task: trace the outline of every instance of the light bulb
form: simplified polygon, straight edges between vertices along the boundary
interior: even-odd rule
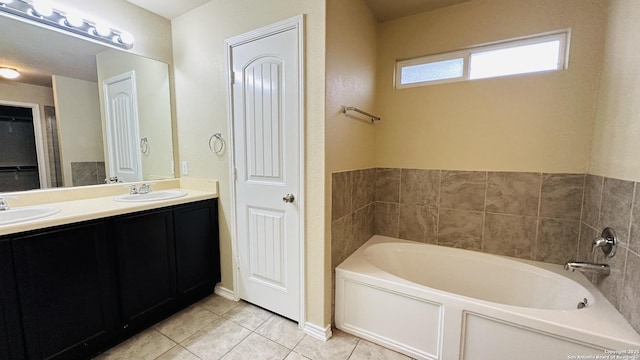
[[[95,35],[104,36],[102,37],[107,37],[112,34],[111,33],[111,29],[109,25],[102,23],[96,23],[93,31]]]
[[[20,74],[16,69],[12,68],[4,67],[0,67],[0,76],[5,78],[8,79],[14,79],[20,76]]]
[[[77,14],[71,13],[67,13],[66,16],[65,21],[67,25],[75,27],[82,27],[84,23],[84,19],[80,16]]]
[[[129,45],[133,44],[134,40],[134,38],[132,34],[128,32],[124,31],[122,32],[121,32],[119,37],[121,42],[124,44]]]
[[[53,10],[51,6],[47,3],[42,1],[38,1],[33,4],[33,7],[37,15],[43,16],[44,17],[48,17],[52,15],[53,14]]]

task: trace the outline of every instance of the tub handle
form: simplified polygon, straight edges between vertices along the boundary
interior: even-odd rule
[[[592,253],[596,254],[595,253],[596,249],[600,247],[607,258],[612,258],[616,254],[617,244],[617,238],[614,230],[610,227],[606,227],[602,232],[600,237],[594,239],[592,246]]]

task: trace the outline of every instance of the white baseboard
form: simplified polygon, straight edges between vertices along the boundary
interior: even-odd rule
[[[306,322],[302,330],[310,336],[323,341],[327,341],[332,335],[332,330],[331,325],[328,325],[324,328],[308,322]]]
[[[223,287],[219,283],[215,285],[214,293],[224,298],[232,301],[236,301],[233,291]]]

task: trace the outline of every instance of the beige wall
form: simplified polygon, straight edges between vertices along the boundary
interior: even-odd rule
[[[167,64],[148,58],[122,52],[123,51],[109,49],[97,55],[98,83],[103,85],[103,81],[130,71],[135,71],[135,83],[136,87],[140,138],[148,138],[148,154],[141,153],[144,180],[149,180],[173,177],[171,163],[173,159],[173,145],[171,117],[169,72]],[[104,113],[104,102],[101,102],[104,153],[108,154],[107,148],[106,125]],[[104,98],[104,88],[99,86],[100,99]],[[109,169],[109,161],[107,157],[107,169]]]
[[[376,125],[376,166],[391,167],[437,169],[555,172],[585,172],[588,162],[603,49],[607,2],[596,0],[475,0],[470,2],[381,24],[379,28],[377,102],[383,121]],[[459,49],[482,43],[556,30],[572,28],[569,68],[565,71],[452,83],[398,90],[393,89],[394,61]]]
[[[0,101],[8,101],[35,104],[39,104],[39,112],[43,120],[44,118],[44,106],[54,106],[53,91],[51,87],[46,87],[21,83],[5,81],[1,81],[0,84]],[[42,120],[43,125],[42,128],[44,134],[46,127]]]
[[[355,106],[366,111],[375,113],[377,109],[375,101],[375,88],[377,36],[377,22],[363,0],[327,0],[326,79],[326,113],[327,117],[326,130],[326,161],[328,173],[339,171],[375,167],[375,126],[367,117],[356,114],[345,115],[340,111],[342,105]]]
[[[260,27],[300,14],[305,14],[305,83],[305,127],[306,137],[305,178],[306,205],[305,209],[306,283],[306,320],[323,328],[329,321],[330,316],[324,307],[331,295],[326,292],[330,281],[326,264],[324,233],[324,173],[325,51],[325,6],[323,1],[309,0],[279,0],[275,1],[251,0],[244,1],[228,0],[214,0],[172,21],[179,147],[180,159],[189,163],[189,177],[220,180],[220,223],[222,286],[233,289],[231,245],[231,229],[229,169],[229,150],[218,157],[209,150],[208,141],[212,134],[220,132],[228,144],[230,136],[227,119],[227,73],[224,40]]]
[[[54,98],[56,110],[56,115],[59,132],[60,156],[64,186],[72,186],[71,162],[80,162],[104,161],[103,142],[100,108],[97,83],[54,75],[53,80]]]
[[[366,117],[341,114],[341,106],[355,106],[369,112],[376,113],[375,91],[377,36],[377,22],[363,0],[327,0],[326,33],[326,122],[325,147],[326,165],[325,221],[325,267],[332,269],[338,264],[331,264],[332,244],[331,239],[332,213],[332,172],[348,170],[371,168],[375,167],[375,126]],[[331,313],[332,298],[325,302],[325,312]],[[333,293],[329,288],[326,293]]]
[[[153,58],[169,64],[172,64],[171,29],[171,24],[169,20],[134,5],[124,0],[56,0],[55,3],[66,9],[73,9],[91,19],[101,19],[120,30],[129,31],[135,38],[134,46],[129,52]]]
[[[601,82],[589,173],[627,180],[640,181],[640,140],[638,136],[640,132],[640,63],[637,52],[637,45],[640,41],[640,33],[638,32],[637,19],[640,14],[640,3],[636,0],[612,0],[610,3],[603,72]]]

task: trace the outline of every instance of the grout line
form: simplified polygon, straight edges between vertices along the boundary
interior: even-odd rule
[[[542,192],[543,174],[541,171],[539,174],[539,183],[538,202],[537,207],[536,222],[535,239],[532,250],[532,259],[537,261],[538,255],[538,242],[540,234],[540,228],[541,218],[540,216],[541,212]]]
[[[487,170],[485,173],[485,179],[484,183],[485,183],[483,206],[482,215],[482,221],[481,242],[480,251],[482,252],[484,251],[485,243],[484,245],[485,240],[485,236],[486,216],[487,197],[488,189],[488,177],[489,173]]]
[[[363,339],[355,337],[358,339],[358,340],[353,348],[349,354],[347,358],[347,360],[349,360],[353,355],[354,354],[357,347],[360,343],[360,341]]]
[[[627,242],[625,247],[626,249],[624,262],[623,263],[621,284],[620,288],[620,292],[618,295],[619,310],[622,314],[623,309],[624,301],[623,301],[625,289],[625,283],[627,280],[627,267],[629,259],[629,252],[635,253],[631,251],[630,247],[631,241],[631,229],[633,222],[633,214],[634,210],[635,198],[637,194],[637,182],[634,182],[634,186],[631,204],[627,237]]]
[[[583,183],[582,196],[580,208],[579,226],[576,250],[576,254],[575,259],[579,259],[580,255],[581,242],[582,238],[582,230],[583,226],[582,225],[584,213],[585,205],[586,194],[587,178],[588,175],[585,173]]]
[[[436,219],[435,240],[435,245],[439,245],[440,226],[441,204],[442,182],[442,170],[437,170],[438,172],[438,189],[436,203],[436,207],[437,215]]]

